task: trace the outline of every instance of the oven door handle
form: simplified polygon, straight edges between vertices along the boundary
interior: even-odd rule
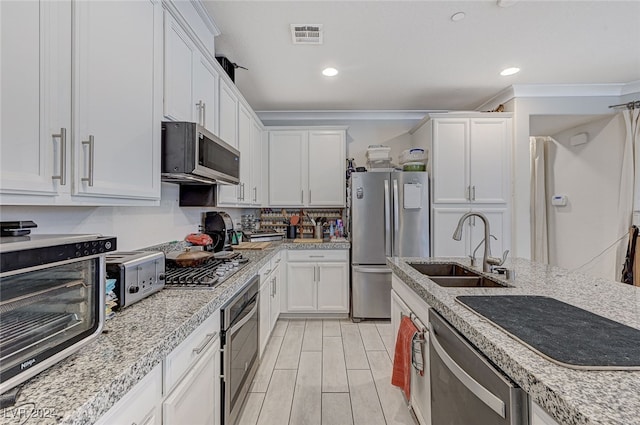
[[[503,401],[479,383],[451,358],[439,342],[434,328],[430,325],[430,335],[431,333],[430,343],[444,364],[456,377],[465,387],[502,418],[506,418],[506,407]]]
[[[258,305],[257,298],[254,302],[254,307],[238,322],[231,327],[228,331],[228,335],[232,335],[247,322],[254,316],[257,311]]]

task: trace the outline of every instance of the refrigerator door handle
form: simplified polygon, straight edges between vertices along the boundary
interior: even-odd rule
[[[399,235],[399,207],[398,202],[399,204],[398,191],[399,193],[398,186],[398,181],[394,179],[393,184],[393,204],[394,226],[393,230],[394,238],[393,255],[399,255],[399,243],[397,235]]]
[[[390,224],[391,217],[390,194],[389,180],[384,179],[384,204],[385,236],[385,256],[392,256],[391,249],[391,222]]]
[[[353,270],[357,272],[366,273],[388,274],[392,272],[390,268],[382,267],[371,267],[353,266]]]

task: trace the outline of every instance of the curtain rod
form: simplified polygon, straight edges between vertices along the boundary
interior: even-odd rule
[[[640,100],[636,101],[633,101],[622,104],[612,105],[609,106],[609,108],[612,108],[625,107],[629,109],[633,109],[638,108],[640,109]]]

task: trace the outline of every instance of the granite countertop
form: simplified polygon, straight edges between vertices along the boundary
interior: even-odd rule
[[[544,408],[560,423],[571,425],[584,424],[623,425],[640,424],[640,371],[589,371],[566,368],[551,362],[529,349],[483,318],[477,315],[454,300],[457,295],[540,295],[556,299],[640,330],[640,288],[536,263],[523,259],[508,260],[505,266],[516,271],[516,279],[509,282],[513,288],[444,288],[436,284],[406,263],[424,263],[455,262],[469,266],[468,258],[390,258],[386,261],[396,275],[445,318],[493,362],[527,392],[533,400]]]
[[[25,424],[25,415],[36,410],[39,416],[34,417],[33,423],[46,424],[58,423],[79,425],[93,423],[111,408],[120,398],[157,365],[192,332],[246,284],[273,255],[281,250],[330,249],[349,249],[349,242],[316,244],[306,243],[274,243],[263,251],[242,251],[243,256],[251,260],[247,265],[225,282],[213,289],[164,289],[117,313],[114,318],[106,322],[102,335],[72,355],[24,383],[21,393],[15,406],[0,410],[0,424]]]

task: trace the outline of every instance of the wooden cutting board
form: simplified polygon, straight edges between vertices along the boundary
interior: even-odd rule
[[[293,240],[294,243],[322,243],[323,241],[323,239],[304,238],[298,238]]]
[[[271,245],[271,242],[242,242],[237,245],[233,245],[233,250],[261,250],[265,249]]]

